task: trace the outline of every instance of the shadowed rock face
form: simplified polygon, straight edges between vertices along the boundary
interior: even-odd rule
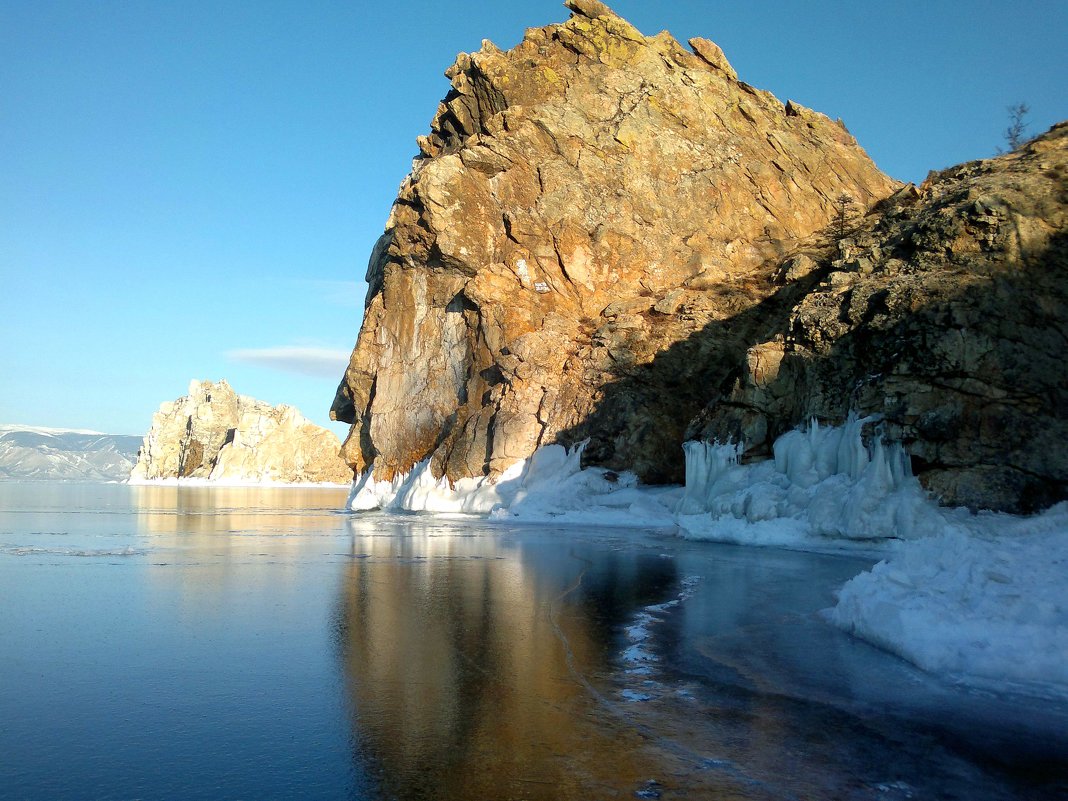
[[[835,197],[846,191],[865,209],[897,187],[878,171],[841,124],[740,82],[717,46],[701,39],[684,48],[666,33],[647,38],[598,2],[572,0],[568,22],[530,30],[518,47],[504,53],[486,41],[477,53],[460,55],[446,73],[454,87],[440,106],[370,260],[365,320],[331,414],[353,425],[342,452],[352,468],[388,479],[428,457],[437,476],[494,476],[544,443],[591,439],[586,459],[609,467],[634,469],[645,481],[679,480],[682,469],[680,446],[689,421],[719,392],[751,345],[771,338],[794,301],[769,279],[784,255],[833,219]],[[718,337],[666,353],[713,325]]]
[[[946,503],[1019,512],[1032,511],[1068,497],[1068,370],[1068,123],[1062,123],[1015,152],[933,173],[919,188],[908,186],[853,225],[837,242],[810,241],[806,254],[787,260],[779,272],[780,294],[797,296],[799,282],[808,286],[783,318],[776,336],[750,346],[726,391],[714,396],[688,432],[693,438],[745,440],[753,456],[766,451],[774,437],[810,416],[839,423],[851,409],[880,416],[887,435],[905,443],[921,481]]]

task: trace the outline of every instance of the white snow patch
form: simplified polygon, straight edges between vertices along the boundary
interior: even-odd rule
[[[652,629],[664,620],[666,614],[692,597],[696,585],[701,579],[697,576],[686,576],[680,583],[681,589],[674,599],[656,604],[648,605],[638,612],[632,624],[624,628],[624,634],[629,644],[622,652],[620,658],[625,667],[624,674],[630,677],[648,677],[654,673],[654,666],[659,662],[659,658],[651,649]],[[650,696],[647,692],[630,689],[624,689],[621,694],[625,700],[649,700]],[[656,682],[646,679],[641,684],[647,689],[661,687]]]
[[[1062,503],[1031,519],[991,514],[973,516],[932,537],[908,544],[895,554],[849,581],[840,591],[837,605],[826,613],[829,619],[841,628],[897,654],[930,672],[950,675],[970,684],[1008,683],[1015,689],[1032,694],[1068,697],[1068,503]]]
[[[99,431],[83,429],[73,429],[23,425],[13,424],[0,424],[0,433],[25,432],[52,436],[56,435],[69,434],[104,436],[109,436]]]
[[[398,476],[392,481],[375,481],[371,469],[358,476],[349,495],[348,506],[354,512],[375,509],[421,511],[441,513],[487,515],[491,519],[502,520],[654,528],[675,528],[672,510],[681,491],[678,487],[638,487],[637,477],[630,473],[615,474],[600,468],[581,469],[582,445],[569,450],[557,444],[539,448],[532,456],[509,467],[495,482],[485,478],[466,478],[451,484],[447,478],[434,478],[428,460],[418,463],[410,473]]]

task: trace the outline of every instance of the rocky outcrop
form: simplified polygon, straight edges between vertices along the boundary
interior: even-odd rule
[[[773,437],[809,417],[840,423],[850,410],[879,416],[884,434],[906,445],[916,473],[927,488],[947,503],[1014,511],[1032,511],[1068,496],[1068,371],[1064,365],[1068,342],[1068,123],[1062,123],[1015,152],[933,174],[919,187],[907,186],[832,240],[815,240],[783,263],[779,273],[783,296],[796,293],[797,281],[820,280],[794,304],[778,335],[750,346],[728,390],[712,396],[704,413],[691,425],[690,437],[744,440],[752,457],[767,451]]]
[[[352,480],[352,471],[339,456],[340,442],[333,433],[309,422],[294,407],[283,405],[277,407],[234,392],[226,381],[216,383],[193,380],[190,384],[188,396],[162,404],[143,443],[130,478],[132,482],[166,479],[207,479],[224,482],[344,483]]]
[[[366,312],[357,345],[333,406],[333,417],[353,424],[343,452],[351,467],[387,480],[427,458],[438,477],[495,476],[545,443],[590,440],[584,458],[607,467],[632,469],[648,481],[682,480],[681,444],[686,429],[752,344],[772,338],[793,305],[770,280],[783,255],[833,219],[836,197],[847,192],[865,209],[897,187],[876,169],[841,123],[741,82],[717,45],[696,38],[685,48],[665,32],[648,38],[597,1],[571,0],[572,17],[566,23],[529,30],[520,45],[505,53],[486,41],[477,53],[461,54],[446,73],[453,86],[436,114],[369,262]]]
[[[387,480],[428,458],[435,477],[495,476],[542,444],[587,441],[584,462],[636,472],[645,481],[682,480],[681,442],[692,438],[744,442],[744,460],[764,457],[776,436],[811,418],[839,425],[851,411],[875,418],[882,435],[902,442],[922,483],[945,503],[1013,511],[1038,509],[1068,495],[1068,372],[1063,368],[1068,326],[1066,226],[1068,127],[1062,124],[1015,152],[933,174],[919,187],[897,185],[879,173],[840,124],[740,82],[719,47],[700,39],[685,49],[665,33],[646,38],[599,2],[573,0],[568,22],[530,31],[509,53],[486,44],[448,69],[453,89],[442,103],[370,259],[365,320],[331,413],[353,425],[342,452],[353,468]]]

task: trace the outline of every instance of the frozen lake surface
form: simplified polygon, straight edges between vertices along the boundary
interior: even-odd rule
[[[873,563],[868,559],[690,542],[654,532],[343,513],[346,490],[0,483],[0,799],[509,799],[688,798],[729,799],[1046,799],[1068,795],[1068,705],[949,685],[828,625],[820,615],[844,582]]]

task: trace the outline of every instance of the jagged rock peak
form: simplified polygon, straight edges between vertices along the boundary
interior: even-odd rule
[[[618,15],[605,4],[597,0],[565,0],[564,5],[575,13],[591,19],[604,18],[618,18]]]
[[[179,478],[207,479],[224,482],[344,483],[352,479],[352,472],[339,456],[340,442],[332,432],[311,423],[294,407],[282,404],[276,407],[250,397],[237,394],[225,380],[216,382],[192,380],[186,396],[161,405],[144,440],[131,476],[132,482]]]
[[[454,151],[471,136],[494,133],[507,122],[500,117],[508,108],[521,107],[551,90],[567,91],[568,84],[561,70],[551,62],[559,60],[551,50],[558,48],[579,62],[586,60],[620,68],[650,60],[666,60],[671,69],[700,70],[731,80],[737,80],[737,75],[718,45],[704,38],[689,39],[692,53],[666,32],[647,38],[636,28],[598,0],[578,0],[564,4],[575,13],[567,22],[546,27],[528,29],[522,43],[507,54],[485,39],[479,51],[459,54],[455,62],[444,72],[452,84],[452,90],[442,102],[432,123],[430,136],[418,138],[421,157]],[[764,93],[770,101],[777,102],[770,94]],[[756,89],[745,87],[756,96]]]
[[[756,309],[776,291],[770,277],[782,255],[833,219],[835,198],[845,191],[864,209],[894,191],[897,184],[878,171],[842,125],[738,81],[719,48],[695,38],[692,52],[665,32],[648,38],[599,2],[574,0],[567,22],[528,30],[522,42],[506,53],[486,42],[478,52],[460,55],[446,73],[452,88],[439,107],[369,262],[366,313],[356,348],[331,413],[353,425],[343,451],[352,467],[389,478],[430,457],[434,473],[451,478],[497,474],[542,444],[591,439],[586,458],[606,466],[635,469],[646,480],[681,479],[680,445],[687,423],[706,403],[720,364],[734,364],[767,321]],[[665,371],[653,359],[711,325],[722,326],[723,335]],[[637,374],[648,377],[622,398],[604,391]]]

